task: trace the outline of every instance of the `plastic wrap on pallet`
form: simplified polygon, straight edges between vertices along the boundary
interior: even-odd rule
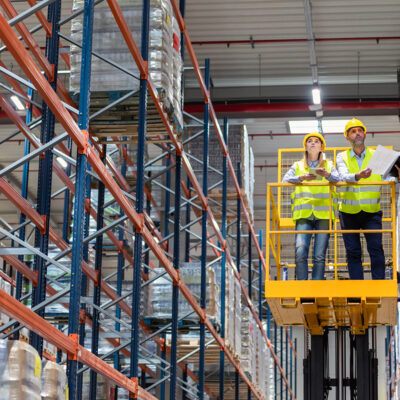
[[[66,373],[64,367],[58,364],[51,361],[46,361],[43,363],[42,384],[42,392],[41,394],[42,400],[62,400],[67,399],[67,389],[66,391],[67,383],[67,378]]]
[[[249,149],[249,145],[247,129],[245,125],[244,124],[242,131],[242,141],[241,152],[242,174],[242,189],[243,189],[245,193],[249,193],[249,169],[248,169],[250,153]]]
[[[234,313],[235,307],[235,299],[234,280],[235,278],[231,267],[227,266],[226,269],[226,299],[225,310],[226,320],[225,341],[227,346],[230,350],[234,350],[235,340],[235,333],[234,329],[235,325],[235,317]]]
[[[0,289],[6,292],[7,294],[11,295],[11,284],[5,280],[1,278],[0,279]],[[6,314],[2,313],[0,313],[0,326],[6,324],[10,319]]]
[[[25,327],[21,329],[19,333],[20,333],[20,339],[26,342],[30,341],[29,340],[30,335],[30,331]]]
[[[170,318],[172,311],[172,293],[171,289],[172,281],[167,274],[159,278],[151,285],[150,292],[152,317],[161,318]],[[207,268],[207,298],[206,309],[208,317],[214,319],[218,319],[220,314],[220,293],[216,281],[216,272],[211,268]],[[201,267],[200,263],[182,263],[179,271],[180,277],[186,285],[191,293],[198,299],[200,297],[201,281]],[[192,311],[194,311],[181,293],[179,295],[179,315],[180,317]],[[161,274],[166,271],[161,268],[153,270],[157,274]]]
[[[247,210],[252,214],[252,210],[249,208],[250,184],[251,180],[250,176],[255,174],[250,171],[250,155],[247,130],[245,125],[229,125],[228,149],[234,169],[237,170],[237,163],[240,162],[241,170],[241,181],[242,193]],[[222,150],[220,145],[214,128],[210,126],[209,145],[209,166],[215,169],[208,172],[208,177],[209,197],[213,198],[215,192],[217,196],[216,200],[221,203],[222,195]],[[201,135],[188,143],[188,153],[197,158],[201,162],[191,159],[191,164],[195,173],[198,173],[199,183],[202,184],[203,139]],[[227,203],[228,208],[236,209],[236,189],[230,174],[228,174],[227,185],[228,192]],[[204,128],[200,125],[195,127],[186,127],[185,131],[188,137],[193,136]],[[222,211],[220,206],[214,205],[213,212],[218,221],[220,220]]]
[[[251,320],[252,328],[251,332],[253,344],[252,361],[252,370],[253,382],[256,382],[257,376],[257,336],[258,328],[255,321],[253,316],[251,316]]]
[[[172,20],[173,40],[172,52],[173,56],[173,90],[174,102],[173,106],[174,110],[174,115],[181,128],[183,127],[182,100],[182,89],[181,85],[182,81],[183,64],[181,54],[181,35],[178,23],[174,15]]]
[[[43,343],[43,352],[47,354],[47,355],[51,357],[56,358],[57,352],[57,347],[50,343],[44,340]]]
[[[256,355],[256,379],[255,383],[258,388],[260,389],[263,384],[264,373],[263,368],[265,358],[263,353],[264,343],[262,335],[260,330],[258,328],[256,331],[257,342],[256,347],[257,348]]]
[[[255,182],[254,167],[254,154],[253,149],[249,146],[250,157],[249,158],[249,190],[247,198],[248,200],[248,207],[251,217],[254,218],[254,186]]]
[[[97,373],[96,396],[96,400],[109,400],[111,397],[111,392],[113,385],[105,378],[101,375]],[[89,399],[90,389],[90,375],[89,371],[83,372],[82,399]]]
[[[93,50],[102,56],[118,64],[123,68],[128,70],[130,74],[124,72],[99,59],[92,64],[91,91],[106,91],[139,90],[139,71],[128,49],[121,33],[107,4],[100,3],[95,8],[93,30]],[[148,63],[150,75],[167,106],[171,106],[173,102],[173,89],[172,74],[173,68],[172,43],[172,8],[170,2],[166,0],[150,0],[149,54]],[[119,4],[129,27],[137,44],[141,43],[142,2],[137,0],[129,1],[119,0]],[[71,45],[71,64],[70,87],[71,91],[79,92],[80,82],[81,49],[75,45]],[[72,39],[80,43],[82,39],[82,15],[73,20],[71,27],[71,33]],[[74,10],[84,5],[82,0],[75,0],[73,6]]]
[[[254,350],[254,346],[252,333],[253,329],[253,323],[252,325],[253,316],[250,310],[247,306],[242,306],[241,336],[242,340],[241,347],[241,365],[244,371],[249,378],[253,380],[252,361]]]
[[[269,399],[272,398],[271,395],[270,387],[273,381],[273,377],[270,372],[271,372],[271,360],[270,351],[266,344],[265,346],[265,358],[264,379],[264,395],[265,399]]]
[[[235,345],[234,349],[237,356],[239,359],[241,356],[241,345],[242,341],[241,334],[241,311],[242,307],[241,300],[241,287],[239,282],[236,278],[234,279],[235,285]]]
[[[105,339],[110,332],[115,331],[115,320],[108,317],[105,313],[100,313],[99,316],[101,327],[103,331],[100,335],[99,344],[99,355],[105,354],[115,348]],[[121,312],[120,320],[122,321],[120,324],[120,329],[121,341],[128,340],[130,339],[131,319],[125,312]],[[141,295],[139,307],[140,315],[143,316],[148,315],[149,311],[149,294],[148,285],[141,288]],[[132,281],[124,280],[122,286],[121,294],[123,297],[126,304],[131,304],[132,300],[131,296],[128,294],[132,292]],[[87,297],[93,297],[93,281],[89,282]],[[105,304],[109,299],[103,292],[101,295],[101,304]],[[87,304],[87,313],[90,317],[93,313],[93,307],[89,304]],[[91,340],[91,336],[87,334],[85,345],[90,346]],[[116,305],[107,311],[114,315],[115,315],[115,311]],[[112,287],[116,288],[116,282],[108,282]]]
[[[241,288],[237,279],[235,278],[232,267],[227,266],[226,277],[226,306],[225,304],[226,325],[225,340],[228,347],[236,357],[240,358],[241,352],[241,344],[242,340],[241,333]]]
[[[5,340],[0,340],[0,399],[19,400],[41,400],[41,360],[37,352],[33,347],[26,343],[21,341]]]

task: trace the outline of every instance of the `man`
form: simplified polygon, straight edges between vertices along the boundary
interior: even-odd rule
[[[380,205],[381,186],[374,185],[350,186],[340,188],[340,196],[339,215],[342,229],[382,229],[382,213]],[[342,180],[346,182],[373,182],[382,181],[381,176],[372,173],[368,165],[374,151],[364,145],[367,129],[360,120],[354,118],[346,124],[344,135],[352,148],[337,155],[337,168]],[[363,279],[362,250],[360,239],[360,233],[347,233],[343,235],[350,279]],[[382,233],[364,233],[371,262],[372,279],[385,279],[385,258],[382,243]]]

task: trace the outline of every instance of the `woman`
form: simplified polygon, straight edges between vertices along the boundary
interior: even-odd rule
[[[292,195],[292,212],[296,227],[296,231],[311,230],[316,231],[329,229],[329,217],[334,218],[334,210],[329,211],[329,186],[306,186],[298,185]],[[303,159],[294,163],[284,177],[282,182],[296,183],[317,181],[322,182],[338,182],[340,177],[332,162],[325,159],[324,151],[326,144],[322,135],[316,132],[307,134],[304,138],[303,145],[305,151]],[[312,234],[303,234],[296,234],[295,243],[295,252],[296,274],[298,280],[308,280],[308,255]],[[324,280],[325,258],[329,240],[329,233],[314,234],[313,264],[312,280]],[[336,193],[332,190],[332,202],[336,210]]]

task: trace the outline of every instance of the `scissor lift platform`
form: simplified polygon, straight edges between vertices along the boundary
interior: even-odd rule
[[[340,326],[348,326],[353,334],[363,334],[366,328],[373,326],[392,326],[396,324],[397,318],[397,282],[393,280],[365,281],[353,281],[347,280],[337,281],[267,281],[265,287],[266,298],[276,322],[279,325],[286,326],[303,325],[309,329],[312,334],[322,334],[325,327],[336,328]]]
[[[371,280],[371,266],[365,242],[362,238],[364,272],[366,280],[348,280],[347,263],[342,235],[346,232],[341,229],[337,219],[332,218],[329,228],[325,233],[330,233],[330,240],[326,258],[325,280],[315,280],[297,281],[295,277],[295,233],[316,233],[312,231],[296,231],[292,220],[290,198],[297,185],[285,183],[267,183],[266,270],[265,296],[277,325],[292,326],[300,325],[309,329],[312,335],[322,335],[325,328],[349,327],[352,334],[363,335],[368,327],[381,326],[394,326],[397,322],[397,306],[398,288],[396,272],[392,278],[385,280]],[[387,264],[393,271],[397,271],[397,252],[396,201],[395,186],[393,182],[375,182],[381,186],[381,206],[383,213],[383,227],[375,232],[382,232],[384,250]],[[292,163],[303,156],[304,149],[281,149],[278,156],[279,180]],[[329,186],[331,210],[333,194],[341,191],[345,183],[330,184],[326,183],[304,183],[302,185]],[[327,148],[326,153],[331,160],[335,160],[337,151],[347,150],[344,148]],[[309,256],[311,260],[312,250],[311,246]],[[308,264],[311,273],[312,264]],[[366,183],[359,183],[360,187]]]

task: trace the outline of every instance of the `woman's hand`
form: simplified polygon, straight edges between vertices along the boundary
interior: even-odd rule
[[[316,173],[321,176],[325,178],[328,178],[330,176],[330,172],[329,172],[324,168],[318,168],[317,170],[316,168]]]
[[[301,181],[309,181],[314,180],[316,179],[316,175],[312,174],[304,174],[306,175],[301,175],[300,178]]]

